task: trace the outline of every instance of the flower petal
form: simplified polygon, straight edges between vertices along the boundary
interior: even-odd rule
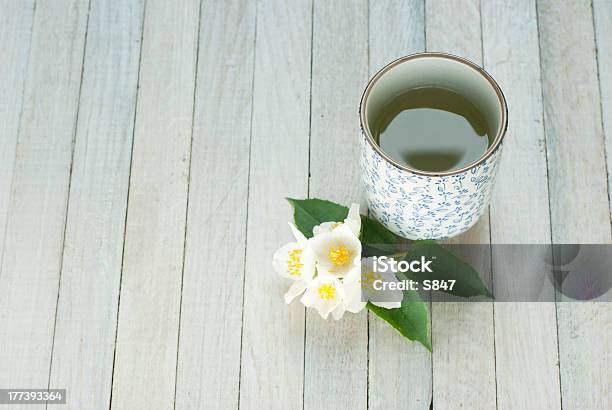
[[[293,283],[288,290],[284,296],[285,301],[288,305],[289,304],[293,301],[293,299],[301,294],[307,289],[308,285],[308,283],[304,280],[298,280]]]
[[[316,236],[321,234],[330,232],[334,229],[340,225],[342,225],[342,222],[324,222],[315,226],[313,229],[313,235]]]
[[[359,281],[353,281],[355,282],[344,283],[345,291],[346,296],[343,304],[346,310],[352,313],[357,313],[361,311],[366,306],[366,302],[362,301],[362,296],[361,285]]]
[[[361,228],[361,220],[359,210],[359,204],[353,203],[350,208],[348,214],[347,218],[345,219],[344,223],[350,227],[350,228],[356,236],[359,236]]]
[[[361,279],[361,268],[362,268],[361,264],[357,264],[351,268],[343,278],[343,282],[345,285],[349,283],[355,282],[360,283]]]
[[[290,229],[291,229],[294,236],[297,241],[301,244],[306,242],[308,240],[307,239],[292,222],[289,222]]]
[[[340,320],[343,316],[346,310],[345,306],[341,303],[332,311],[332,315],[335,321],[336,320]]]

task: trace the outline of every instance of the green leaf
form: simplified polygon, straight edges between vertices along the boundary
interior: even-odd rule
[[[424,256],[426,260],[431,260],[430,268],[433,272],[414,272],[410,271],[405,273],[410,279],[421,282],[426,279],[433,280],[456,280],[455,284],[452,290],[440,290],[453,295],[463,297],[471,297],[483,295],[489,297],[493,297],[475,269],[470,265],[460,259],[447,249],[432,241],[416,241],[410,247],[402,259],[409,261],[417,260]]]
[[[396,235],[385,228],[382,224],[375,220],[361,215],[362,229],[362,256],[365,257],[385,255],[389,255],[395,253],[397,250],[396,244],[398,240]]]
[[[388,230],[379,222],[375,220],[368,217],[363,216],[361,217],[362,227],[362,241],[369,244],[397,244],[397,237],[393,233]]]
[[[333,221],[338,222],[344,221],[348,214],[348,208],[330,201],[313,198],[300,200],[296,199],[286,198],[294,208],[294,221],[298,229],[308,238],[313,236],[313,228],[321,223]],[[377,221],[366,216],[360,214],[362,227],[361,230],[361,241],[363,245],[363,249],[362,256],[387,255],[397,251],[393,245],[397,243],[397,237]]]
[[[420,298],[417,291],[405,290],[401,307],[394,309],[388,309],[376,306],[368,301],[367,308],[375,314],[387,322],[402,335],[410,340],[419,342],[430,351],[432,351],[429,335],[429,324],[428,311],[426,305]]]
[[[348,214],[348,208],[332,202],[315,198],[302,200],[287,198],[294,209],[294,221],[297,228],[308,238],[313,237],[313,228],[320,223],[334,221],[339,222],[345,220]]]

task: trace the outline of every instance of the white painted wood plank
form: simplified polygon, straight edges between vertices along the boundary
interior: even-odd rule
[[[586,0],[563,3],[539,0],[538,8],[546,132],[549,167],[553,241],[557,243],[609,243],[611,239],[607,185],[596,59],[590,2]]]
[[[531,0],[523,0],[510,3],[502,1],[482,2],[484,67],[499,83],[505,94],[509,109],[510,128],[504,144],[502,164],[498,169],[495,191],[491,203],[491,235],[493,244],[549,244],[551,240],[545,144],[544,135],[537,20],[535,2]],[[555,302],[527,303],[495,303],[495,330],[497,401],[497,409],[560,409],[560,397]],[[527,286],[527,282],[521,282],[516,263],[507,263],[509,249],[500,249],[493,257],[493,282],[495,287]],[[554,290],[551,285],[545,292],[549,301],[554,298]]]
[[[72,154],[72,149],[80,85],[88,6],[87,1],[61,1],[41,2],[37,5],[32,35],[32,40],[13,176],[13,187],[8,208],[8,219],[0,279],[0,386],[44,388],[48,385],[54,325]]]
[[[404,408],[425,409],[431,404],[432,388],[431,354],[420,344],[410,342],[397,333],[393,328],[373,314],[369,314],[369,379],[369,396],[368,401],[370,409],[400,409]],[[402,56],[425,50],[424,0],[404,0],[400,2],[369,2],[369,60],[370,76],[375,73],[386,64]]]
[[[71,181],[53,351],[50,381],[49,386],[66,388],[69,394],[66,408],[79,409],[108,408],[110,399],[116,324],[130,166],[144,2],[140,0],[117,2],[105,0],[92,2],[90,11]]]
[[[275,0],[258,2],[252,142],[251,152],[246,269],[240,393],[240,407],[248,409],[272,408],[287,409],[303,407],[304,341],[305,313],[303,305],[296,299],[290,307],[285,304],[283,297],[291,282],[279,277],[270,266],[270,254],[277,248],[294,239],[286,222],[292,219],[292,212],[283,197],[305,198],[308,194],[308,162],[309,155],[312,0],[291,1]]]
[[[553,243],[611,243],[610,209],[605,157],[592,10],[590,1],[557,2],[538,0],[538,9],[546,131],[548,154],[552,235]],[[599,409],[612,407],[610,384],[612,377],[612,342],[609,337],[612,323],[612,306],[606,303],[583,302],[579,303],[557,303],[558,328],[562,399],[563,408]]]
[[[392,61],[406,55],[425,51],[425,4],[424,0],[403,0],[396,2],[369,2],[369,71],[371,77],[383,67]]]
[[[254,39],[255,31],[255,4],[248,1],[235,0],[222,2],[202,2],[196,98],[190,182],[188,217],[176,395],[176,407],[180,409],[193,408],[237,408],[239,396],[240,353],[247,202],[248,190],[249,145],[251,117]],[[263,235],[268,229],[260,229],[256,234]],[[259,266],[261,273],[269,265]]]
[[[357,112],[361,93],[368,79],[368,2],[364,0],[354,1],[337,1],[315,0],[313,28],[312,117],[310,169],[310,197],[318,197],[346,204],[360,201],[359,150],[359,122]],[[304,406],[306,410],[346,408],[363,409],[367,408],[367,350],[368,336],[366,311],[356,315],[348,313],[339,321],[325,321],[315,312],[307,312],[306,328]]]
[[[116,409],[139,408],[170,408],[174,406],[178,336],[191,137],[198,35],[199,1],[168,2],[161,0],[148,0],[146,4],[129,194],[123,268],[121,285],[111,406]]]
[[[434,302],[432,304],[433,380],[433,401],[435,409],[454,409],[460,407],[475,409],[490,409],[495,404],[495,366],[493,316],[493,307],[491,302]],[[428,51],[440,51],[452,53],[469,59],[478,64],[482,64],[480,17],[480,2],[476,0],[463,2],[449,2],[442,0],[427,0],[426,5],[426,43]],[[489,244],[489,232],[488,211],[475,226],[465,234],[449,242],[453,243]],[[463,256],[481,273],[485,281],[490,281],[490,259],[486,253]]]
[[[8,212],[19,127],[19,121],[23,106],[24,85],[27,71],[34,11],[34,0],[19,2],[8,0],[3,0],[0,4],[2,11],[0,18],[0,54],[8,64],[0,64],[0,165],[0,219],[0,267],[2,262],[2,251],[4,247],[5,233]]]
[[[612,2],[608,0],[593,0],[592,4],[594,21],[600,92],[601,96],[601,105],[603,128],[605,135],[606,152],[608,175],[608,191],[612,193],[612,180],[609,176],[612,166],[612,58]],[[612,210],[612,201],[610,205]]]

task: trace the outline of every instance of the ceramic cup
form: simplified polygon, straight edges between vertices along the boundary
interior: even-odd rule
[[[476,64],[460,57],[442,53],[421,53],[403,57],[390,63],[379,71],[370,81],[363,94],[360,105],[361,137],[361,174],[370,213],[387,228],[397,234],[408,239],[444,239],[456,236],[466,231],[474,225],[487,208],[502,149],[502,143],[507,127],[507,107],[502,91],[492,77]],[[446,172],[430,172],[414,169],[393,160],[381,149],[372,135],[370,124],[388,102],[399,94],[411,89],[427,86],[446,88],[457,92],[476,106],[495,135],[486,152],[477,160],[459,169]]]

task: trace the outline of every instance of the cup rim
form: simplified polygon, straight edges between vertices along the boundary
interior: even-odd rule
[[[402,170],[415,174],[425,176],[448,176],[460,174],[476,167],[486,161],[499,148],[506,133],[508,124],[508,112],[507,105],[504,94],[495,80],[481,67],[468,59],[447,53],[437,52],[422,52],[401,57],[389,63],[377,72],[370,80],[365,88],[361,98],[359,106],[360,126],[362,132],[373,149],[387,161]],[[452,171],[438,172],[424,171],[409,167],[394,160],[385,153],[376,142],[370,132],[369,126],[365,112],[365,103],[371,92],[373,87],[383,75],[395,67],[406,62],[417,59],[428,59],[430,58],[437,58],[450,60],[458,62],[475,71],[487,80],[494,90],[498,98],[501,108],[501,121],[499,129],[492,143],[481,157],[461,168]]]

